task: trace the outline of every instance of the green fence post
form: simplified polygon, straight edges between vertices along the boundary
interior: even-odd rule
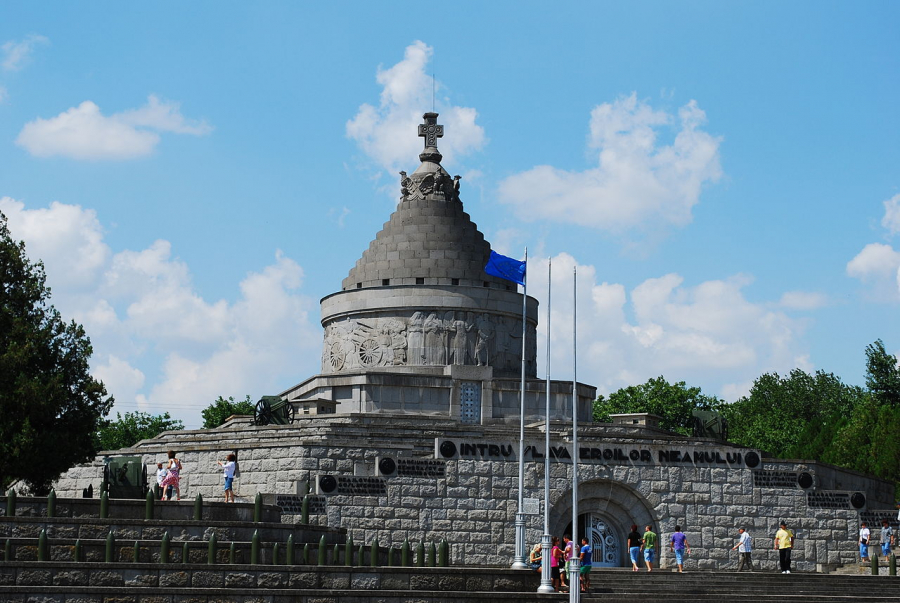
[[[361,542],[357,547],[356,560],[359,566],[364,566],[364,546]]]
[[[257,530],[255,530],[252,536],[251,543],[251,556],[250,563],[255,565],[259,563],[259,556],[260,538]]]
[[[278,542],[274,542],[272,549],[272,560],[271,565],[279,565],[279,551],[280,547]]]
[[[420,542],[416,548],[416,567],[425,567],[425,549],[424,542]]]
[[[253,522],[257,523],[261,522],[262,514],[262,498],[261,493],[257,492],[254,501],[254,507]]]
[[[148,490],[147,494],[145,498],[145,520],[150,520],[154,519],[154,505],[155,501],[152,490]]]
[[[309,543],[305,543],[302,550],[300,563],[304,565],[310,563],[310,547]]]
[[[208,565],[216,564],[217,540],[216,533],[213,531],[210,535],[208,542]]]
[[[109,499],[108,494],[105,490],[101,493],[100,502],[100,518],[104,519],[109,517]]]
[[[111,529],[106,539],[105,552],[104,559],[106,563],[111,563],[115,561],[115,538],[113,530]]]
[[[202,494],[198,493],[195,499],[194,503],[193,514],[193,518],[195,521],[199,521],[202,519],[203,505],[203,499]]]
[[[140,541],[136,540],[133,546],[133,563],[140,563]]]
[[[293,533],[288,536],[286,547],[286,557],[285,561],[287,565],[292,566],[295,564],[294,539]]]
[[[387,567],[393,567],[395,564],[395,549],[393,546],[389,546],[387,550]]]
[[[38,541],[38,561],[49,561],[49,548],[48,546],[46,530],[43,528],[39,534]]]
[[[163,535],[160,545],[160,563],[165,564],[169,563],[170,553],[170,536],[167,530]]]
[[[440,567],[447,567],[449,564],[449,546],[448,542],[443,538],[439,546],[438,559],[438,563]]]
[[[896,556],[892,552],[889,557],[889,575],[896,576],[897,568]]]
[[[17,495],[15,490],[11,488],[11,489],[7,491],[7,496],[6,517],[14,517],[16,510]]]
[[[56,500],[57,496],[54,489],[52,489],[49,494],[47,498],[47,517],[52,518],[56,516]]]
[[[426,565],[429,567],[436,567],[436,550],[435,543],[431,542],[428,549],[427,556],[427,560]]]
[[[73,553],[75,562],[79,562],[83,560],[82,548],[82,544],[80,539],[76,539]]]
[[[6,539],[4,547],[4,561],[13,561],[12,554],[12,546],[11,539]]]
[[[236,544],[233,540],[230,544],[229,551],[229,564],[233,564],[235,563],[236,553]]]
[[[317,565],[322,566],[326,565],[327,561],[326,556],[327,558],[326,541],[324,533],[320,539],[317,554]]]
[[[348,535],[347,539],[345,543],[344,558],[344,566],[353,566],[353,540],[351,535]]]
[[[370,567],[377,567],[379,564],[379,542],[377,538],[370,547]]]
[[[332,556],[331,563],[334,565],[338,565],[340,562],[340,547],[336,542],[332,551]]]
[[[304,495],[301,506],[301,524],[309,524],[309,495]]]
[[[879,567],[877,553],[876,555],[872,555],[871,560],[871,574],[877,576],[879,573]]]
[[[189,545],[188,541],[184,541],[182,548],[182,564],[190,563],[189,550]]]
[[[408,538],[404,540],[401,550],[401,559],[400,566],[407,567],[412,565],[411,563],[410,554],[411,552]]]

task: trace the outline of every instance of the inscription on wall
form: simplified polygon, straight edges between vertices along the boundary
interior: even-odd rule
[[[372,496],[387,496],[386,488],[384,479],[379,477],[346,476],[336,475],[317,475],[317,489],[320,494],[333,495]]]
[[[728,448],[713,448],[690,446],[671,447],[658,445],[639,447],[625,445],[604,447],[579,447],[578,455],[580,463],[627,465],[643,465],[711,467],[752,468],[758,467],[761,461],[759,454],[752,450]],[[518,445],[510,442],[492,442],[435,439],[435,458],[504,461],[518,461]],[[571,444],[557,442],[549,447],[549,459],[555,462],[572,463]],[[546,453],[544,444],[528,443],[524,446],[524,461],[529,462],[543,461]]]
[[[862,493],[858,492],[836,491],[824,491],[807,492],[807,498],[808,506],[812,508],[841,509],[850,509],[857,510],[863,508],[866,503],[866,498]]]
[[[302,506],[303,496],[276,494],[276,505],[281,508],[283,514],[292,515],[300,515],[302,512]],[[309,515],[316,515],[326,513],[326,498],[323,496],[317,496],[311,495],[309,498]]]
[[[795,488],[799,487],[805,489],[812,487],[814,483],[814,478],[810,473],[794,471],[781,471],[759,470],[753,472],[754,487],[771,488]]]

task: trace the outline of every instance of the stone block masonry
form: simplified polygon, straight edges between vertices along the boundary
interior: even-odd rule
[[[295,496],[308,484],[314,489],[310,523],[345,528],[357,543],[390,544],[449,541],[452,564],[509,565],[513,557],[513,521],[517,508],[517,428],[465,425],[449,420],[402,415],[364,414],[300,420],[292,426],[239,428],[171,433],[115,454],[141,454],[149,467],[171,447],[184,462],[182,496],[216,500],[222,497],[217,458],[236,450],[240,471],[236,484],[238,500],[251,501],[256,493],[290,496],[294,503],[285,504],[283,521],[299,521]],[[759,452],[709,440],[689,440],[660,430],[595,424],[579,433],[579,511],[585,523],[578,529],[606,542],[601,559],[610,566],[627,565],[624,538],[631,524],[651,524],[662,539],[661,563],[669,566],[668,538],[677,523],[683,527],[692,548],[687,567],[726,569],[736,566],[738,556],[730,552],[741,526],[755,538],[754,561],[772,569],[778,562],[771,542],[780,520],[786,521],[797,537],[793,563],[799,571],[817,571],[856,561],[856,530],[861,513],[892,507],[890,484],[823,464],[760,459]],[[562,536],[571,520],[571,453],[562,428],[554,428],[550,496],[551,534]],[[531,428],[526,435],[525,498],[543,500],[543,433]],[[73,468],[55,485],[60,496],[76,496],[90,483],[99,486],[101,463]],[[538,542],[543,531],[543,510],[538,504],[539,513],[527,517],[526,539],[530,544]],[[845,505],[811,506],[810,500],[827,496]]]

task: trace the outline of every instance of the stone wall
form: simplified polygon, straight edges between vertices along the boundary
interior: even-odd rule
[[[202,494],[207,501],[221,496],[221,476],[214,461],[236,449],[240,472],[235,484],[239,500],[251,500],[257,492],[295,496],[310,484],[314,495],[312,523],[346,528],[356,542],[368,543],[377,538],[382,545],[449,540],[453,564],[507,564],[512,563],[518,477],[518,429],[500,426],[466,426],[447,420],[378,415],[333,416],[302,420],[293,426],[174,432],[121,454],[141,453],[150,466],[170,447],[177,450],[184,464],[182,497]],[[631,524],[651,523],[665,542],[677,523],[684,527],[692,549],[687,566],[725,569],[736,565],[737,554],[730,551],[737,538],[737,527],[745,527],[755,539],[754,559],[773,569],[778,559],[771,540],[781,519],[798,534],[793,561],[798,570],[814,571],[856,560],[856,527],[862,512],[891,507],[889,483],[813,462],[760,460],[756,451],[711,441],[690,440],[653,429],[604,425],[586,427],[578,436],[585,462],[579,465],[579,511],[602,517],[611,533],[623,539]],[[562,536],[571,516],[571,463],[563,456],[551,462],[551,534]],[[530,428],[526,434],[525,498],[543,500],[542,432]],[[72,469],[56,484],[59,495],[73,496],[90,482],[97,484],[101,471],[98,463]],[[399,459],[439,460],[438,478],[416,470],[395,470]],[[527,519],[528,545],[538,541],[544,529],[541,507]],[[564,430],[552,432],[556,454],[567,451]],[[861,508],[853,508],[854,493],[865,497]],[[453,453],[439,442],[454,441]],[[286,515],[284,521],[299,521],[299,515]],[[664,547],[661,563],[671,563]],[[621,548],[618,561],[626,562]]]

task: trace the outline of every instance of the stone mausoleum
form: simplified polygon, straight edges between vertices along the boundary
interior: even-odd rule
[[[79,496],[86,486],[99,487],[105,460],[117,456],[140,456],[151,469],[172,448],[183,461],[182,496],[221,500],[221,476],[216,461],[235,451],[240,466],[235,488],[239,500],[251,500],[260,492],[298,522],[302,494],[312,489],[311,523],[346,528],[356,542],[449,541],[453,563],[509,565],[513,562],[518,492],[520,372],[524,347],[526,436],[524,490],[527,544],[538,542],[543,531],[544,402],[547,382],[538,379],[536,360],[537,301],[520,294],[513,283],[484,273],[491,248],[461,205],[460,178],[445,171],[437,141],[444,133],[435,113],[426,113],[418,134],[426,140],[418,168],[411,174],[401,172],[399,205],[335,293],[321,299],[323,333],[322,372],[279,394],[299,411],[293,424],[259,426],[248,417],[234,417],[218,429],[170,432],[123,450],[103,452],[93,463],[72,468],[55,484],[59,496]],[[735,568],[738,554],[729,552],[742,526],[757,540],[753,559],[772,570],[778,562],[770,541],[782,519],[797,533],[793,565],[800,571],[821,571],[857,560],[856,533],[861,518],[872,524],[893,516],[893,484],[817,462],[766,458],[766,453],[707,438],[689,438],[660,429],[650,415],[619,416],[612,424],[591,423],[590,412],[596,389],[579,383],[574,397],[571,382],[551,382],[550,531],[556,536],[572,530],[572,455],[579,456],[578,535],[590,538],[596,567],[630,566],[624,540],[631,524],[652,525],[665,542],[677,523],[683,526],[692,548],[686,568]],[[579,413],[578,451],[572,451],[572,399]],[[662,565],[671,566],[667,547],[662,547]]]

